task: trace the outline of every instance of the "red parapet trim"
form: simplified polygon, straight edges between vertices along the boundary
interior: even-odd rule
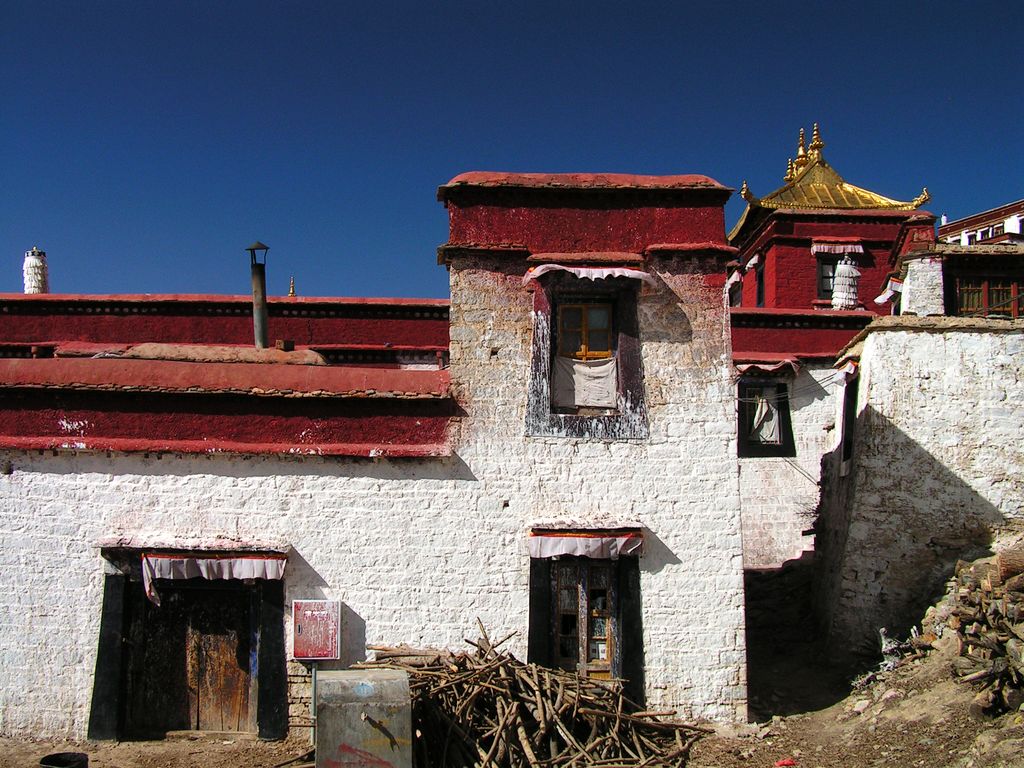
[[[556,263],[563,264],[643,264],[643,257],[640,253],[613,251],[583,251],[581,252],[543,252],[530,255],[527,259],[528,262]]]
[[[99,303],[157,303],[178,304],[187,303],[252,304],[252,296],[242,295],[200,294],[62,294],[52,293],[42,294],[0,293],[0,301],[16,301],[22,303],[94,302]],[[447,299],[389,298],[381,297],[317,297],[298,296],[294,297],[268,297],[269,305],[320,304],[365,306],[448,307],[451,302]]]
[[[708,176],[695,174],[662,176],[613,173],[531,173],[485,172],[476,171],[459,174],[438,189],[438,199],[444,200],[448,191],[462,187],[501,187],[593,190],[643,189],[660,190],[687,189],[710,189],[724,191],[733,191]]]
[[[724,243],[708,242],[702,242],[698,243],[660,243],[647,246],[644,250],[645,254],[654,255],[665,252],[715,251],[728,254],[735,254],[739,252],[738,248]]]
[[[367,443],[329,443],[319,444],[263,443],[166,439],[136,439],[97,437],[36,437],[0,436],[0,449],[21,450],[87,451],[107,451],[127,453],[237,454],[252,455],[327,456],[374,458],[420,458],[452,456],[451,446],[445,443],[386,445]]]
[[[859,310],[829,310],[774,308],[733,307],[729,309],[731,315],[746,318],[754,318],[760,316],[767,318],[781,318],[789,316],[796,317],[808,317],[826,319],[830,317],[841,318],[862,318],[867,322],[875,318],[875,314],[869,311]]]
[[[450,377],[447,370],[423,370],[330,366],[285,365],[250,363],[202,363],[106,358],[64,358],[42,359],[9,358],[0,360],[0,388],[32,388],[202,394],[238,394],[262,396],[444,398],[449,396]]]

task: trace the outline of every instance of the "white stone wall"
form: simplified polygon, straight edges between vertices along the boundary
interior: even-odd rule
[[[100,616],[104,564],[97,545],[115,535],[163,543],[232,540],[256,544],[286,541],[295,548],[286,573],[286,599],[332,597],[346,604],[346,662],[360,657],[363,643],[463,648],[478,619],[497,637],[516,630],[511,650],[525,659],[528,616],[527,526],[534,520],[568,515],[579,519],[636,518],[650,530],[641,576],[648,703],[655,708],[678,706],[686,716],[728,719],[745,716],[745,664],[741,543],[732,385],[729,373],[727,319],[718,292],[705,289],[699,277],[667,275],[660,289],[645,291],[639,309],[651,431],[649,441],[600,442],[523,436],[531,333],[531,295],[519,285],[520,276],[468,268],[452,270],[452,376],[467,415],[455,427],[455,455],[449,459],[391,460],[10,452],[11,473],[0,475],[0,734],[24,736],[84,737],[87,727]],[[290,676],[293,701],[307,692],[303,677]]]
[[[1020,439],[1024,426],[1024,322],[951,318],[899,318],[876,320],[863,345],[856,435],[849,476],[837,483],[826,511],[826,525],[842,525],[842,531],[832,531],[837,548],[830,553],[833,638],[848,647],[875,639],[880,626],[904,633],[941,589],[957,558],[969,558],[1020,536],[1024,521],[1024,449]]]
[[[648,706],[678,707],[687,715],[726,719],[745,715],[745,663],[742,568],[733,384],[731,380],[728,318],[720,290],[707,288],[693,264],[666,260],[656,265],[660,287],[643,289],[638,308],[650,433],[648,440],[603,442],[561,437],[524,438],[531,345],[532,294],[521,286],[522,265],[503,267],[499,258],[486,265],[479,259],[452,263],[451,380],[460,383],[459,400],[470,404],[459,454],[479,477],[486,477],[497,498],[514,500],[507,513],[522,531],[530,520],[560,517],[599,521],[610,518],[639,520],[649,531],[647,552],[640,562]]]
[[[815,365],[801,368],[796,377],[788,381],[792,427],[796,451],[796,457],[748,457],[739,459],[744,565],[745,569],[775,569],[814,550],[814,534],[805,534],[814,524],[819,500],[822,456],[833,447],[836,439],[834,393],[839,380],[837,372],[830,366]]]
[[[900,308],[901,314],[911,314],[920,316],[945,315],[942,256],[913,258],[907,260],[907,273],[903,286]]]

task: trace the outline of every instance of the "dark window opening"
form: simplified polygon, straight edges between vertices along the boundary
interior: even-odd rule
[[[760,261],[755,268],[756,294],[756,307],[765,307],[765,288],[764,265],[763,261]]]
[[[847,380],[844,393],[841,442],[842,454],[842,461],[847,462],[852,458],[854,435],[856,421],[859,386],[859,376],[855,376]]]
[[[738,386],[738,456],[743,457],[769,457],[773,456],[790,457],[795,456],[795,446],[792,430],[787,383],[776,381],[743,380]]]
[[[612,321],[613,307],[610,303],[566,303],[558,306],[557,345],[557,355],[582,360],[606,359],[613,355]]]
[[[743,288],[743,280],[738,280],[729,287],[729,303],[730,307],[738,307],[742,306]]]
[[[823,300],[831,300],[833,295],[835,273],[838,262],[838,258],[824,258],[819,255],[817,263],[817,298]]]

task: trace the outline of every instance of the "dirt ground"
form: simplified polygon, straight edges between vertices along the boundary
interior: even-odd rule
[[[719,727],[719,732],[698,742],[689,761],[690,768],[768,768],[779,765],[796,765],[805,768],[873,768],[885,766],[941,768],[981,768],[1024,767],[1024,712],[1011,713],[995,719],[972,717],[968,710],[975,693],[971,686],[954,681],[950,669],[954,640],[948,637],[924,658],[910,661],[877,677],[870,685],[850,690],[838,673],[813,663],[813,646],[800,647],[791,636],[773,645],[754,642],[751,646],[751,708],[761,723]],[[77,744],[0,739],[0,766],[38,766],[40,758],[53,752],[78,751],[88,754],[90,768],[272,768],[309,750],[308,736],[284,742],[264,742],[231,738],[180,738],[149,742]]]
[[[907,663],[824,709],[774,717],[764,723],[726,727],[699,742],[690,759],[690,768],[768,768],[788,759],[805,768],[872,768],[884,766],[943,768],[989,768],[1024,766],[1024,713],[1011,713],[995,719],[975,720],[967,710],[975,693],[970,686],[953,681],[949,670],[952,648],[942,647],[925,658]],[[82,751],[89,755],[89,768],[271,768],[309,749],[305,740],[278,743],[225,739],[190,739],[112,744],[41,743],[0,739],[0,766],[38,766],[40,757],[56,751]]]

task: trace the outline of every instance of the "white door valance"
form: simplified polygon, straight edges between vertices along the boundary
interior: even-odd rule
[[[541,559],[563,556],[576,556],[600,559],[617,559],[621,556],[640,556],[643,552],[643,534],[641,529],[587,529],[559,530],[534,528],[530,531],[528,543],[530,558]]]
[[[640,270],[623,267],[594,268],[590,267],[574,267],[555,264],[542,264],[529,270],[524,276],[523,285],[551,271],[564,271],[573,274],[580,279],[597,280],[613,277],[622,277],[641,280],[653,286],[657,286],[657,281],[648,273]]]
[[[814,242],[811,246],[811,252],[814,254],[822,253],[835,254],[861,254],[865,252],[862,243],[842,243]]]
[[[288,555],[277,553],[237,553],[213,554],[147,553],[142,555],[142,574],[145,593],[152,602],[159,606],[160,602],[154,583],[154,579],[272,579],[279,580],[283,578]]]

